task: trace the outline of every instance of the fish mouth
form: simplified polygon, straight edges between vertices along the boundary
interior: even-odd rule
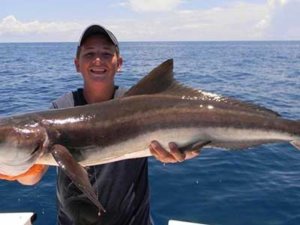
[[[29,157],[28,157],[26,161],[35,162],[37,159],[38,158],[40,157],[43,151],[43,145],[42,143],[38,143],[31,153]]]
[[[22,155],[19,155],[19,157],[13,160],[13,159],[5,161],[0,160],[0,173],[9,176],[17,176],[27,171],[31,168],[42,154],[43,150],[41,145],[37,145],[28,155],[28,152]]]
[[[5,162],[5,165],[11,167],[16,167],[20,166],[22,167],[28,165],[29,167],[33,165],[35,161],[39,158],[42,152],[42,146],[41,144],[37,144],[37,145],[31,152],[31,153],[26,156],[21,160],[10,160]]]
[[[42,145],[40,144],[38,144],[31,153],[31,157],[32,156],[35,158],[39,155],[42,149]]]

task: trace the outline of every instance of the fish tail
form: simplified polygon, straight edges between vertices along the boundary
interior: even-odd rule
[[[293,121],[293,126],[289,126],[292,127],[293,127],[293,134],[295,135],[294,138],[295,136],[294,140],[291,140],[290,143],[292,145],[297,149],[300,150],[300,120],[296,120],[298,121]]]
[[[300,150],[300,139],[292,141],[291,140],[291,144],[296,148],[299,150]]]

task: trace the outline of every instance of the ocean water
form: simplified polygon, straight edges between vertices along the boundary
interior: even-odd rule
[[[166,225],[169,219],[173,219],[217,225],[300,225],[300,152],[288,144],[273,144],[240,151],[226,151],[214,149],[205,149],[198,158],[176,164],[163,164],[151,158],[149,172],[151,187],[151,206],[153,219],[157,225]],[[169,58],[174,58],[174,69],[176,79],[188,86],[256,103],[277,111],[284,117],[291,119],[300,119],[300,42],[292,42],[131,42],[121,43],[121,50],[124,60],[123,68],[116,78],[118,85],[130,87],[154,67]],[[52,101],[67,91],[73,90],[82,85],[81,76],[76,73],[73,61],[76,47],[75,43],[13,43],[9,44],[0,44],[0,117],[34,111],[47,109]],[[0,212],[15,212],[32,211],[37,213],[37,225],[52,225],[56,223],[55,169],[51,168],[40,183],[34,186],[23,186],[15,182],[0,181]]]

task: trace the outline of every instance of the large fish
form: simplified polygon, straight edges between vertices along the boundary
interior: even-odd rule
[[[96,165],[126,159],[150,156],[149,143],[153,140],[158,140],[165,148],[170,141],[174,141],[183,150],[194,149],[200,146],[218,147],[228,149],[240,149],[268,143],[283,142],[289,142],[300,150],[300,122],[284,119],[271,110],[252,104],[192,89],[179,84],[173,77],[173,60],[168,60],[156,68],[129,90],[124,97],[101,103],[72,108],[37,112],[4,118],[0,119],[0,174],[17,175],[29,169],[33,164],[59,165],[79,188],[98,206],[99,210],[103,209],[89,183],[84,166]]]

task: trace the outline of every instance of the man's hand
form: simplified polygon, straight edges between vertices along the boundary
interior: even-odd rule
[[[42,177],[46,171],[48,167],[49,166],[34,164],[29,170],[22,174],[15,176],[9,176],[1,174],[0,175],[0,179],[11,181],[17,181],[22,184],[25,185],[31,185],[35,184],[40,181]]]
[[[163,148],[159,143],[160,142],[153,140],[155,141],[152,141],[149,147],[150,151],[155,158],[160,161],[164,163],[174,163],[181,162],[185,160],[193,158],[199,155],[202,146],[198,146],[200,147],[198,149],[194,149],[189,151],[181,152],[178,147],[174,142],[170,142],[169,144],[170,152]]]

